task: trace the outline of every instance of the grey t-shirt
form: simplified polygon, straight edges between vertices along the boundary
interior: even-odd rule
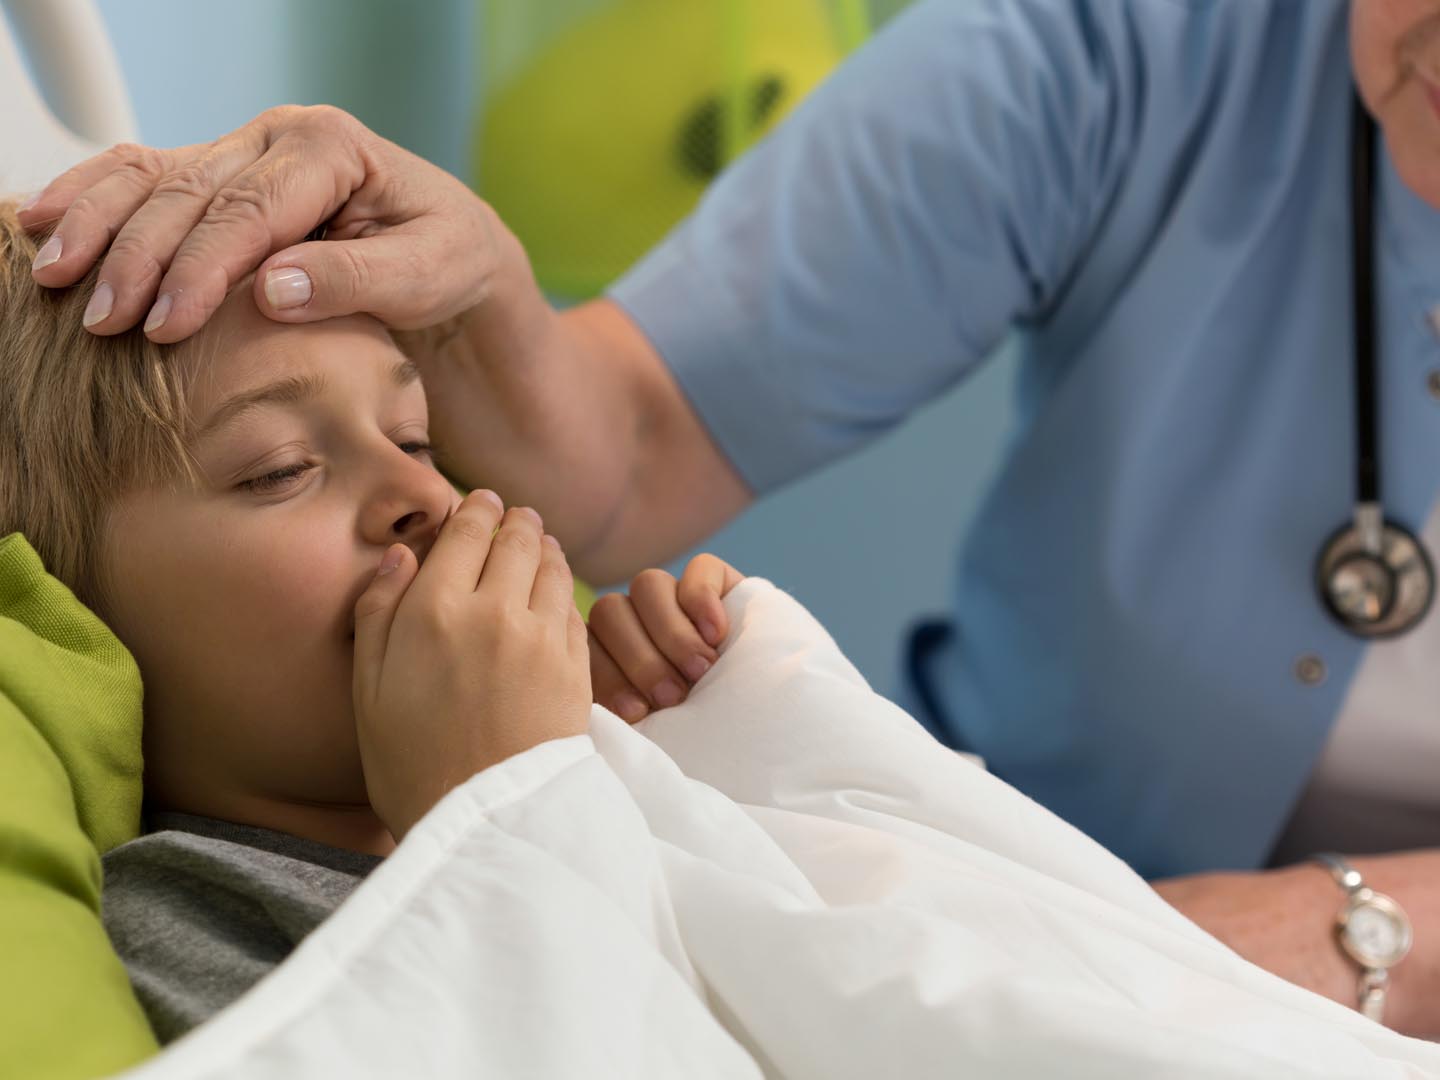
[[[298,943],[340,905],[381,859],[276,832],[186,814],[162,813],[150,817],[148,833],[104,855],[103,923],[159,1041],[169,1043],[234,1001],[288,956]]]

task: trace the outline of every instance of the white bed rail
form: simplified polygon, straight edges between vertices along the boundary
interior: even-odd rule
[[[99,12],[92,0],[0,0],[0,151],[0,192],[20,192],[35,189],[69,166],[111,144],[137,138],[137,126],[119,64]]]

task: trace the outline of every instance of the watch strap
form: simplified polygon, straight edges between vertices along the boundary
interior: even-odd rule
[[[1346,860],[1340,855],[1332,853],[1321,853],[1313,856],[1314,860],[1325,866],[1330,872],[1337,885],[1348,894],[1352,895],[1365,887],[1362,875]]]
[[[1359,978],[1357,1008],[1364,1016],[1378,1023],[1382,1021],[1388,986],[1388,973],[1387,969],[1363,968]]]
[[[1359,962],[1343,947],[1337,936],[1337,946],[1346,958],[1361,965],[1357,988],[1357,1011],[1379,1024],[1382,1020],[1388,990],[1389,974],[1387,968],[1370,966]],[[1321,853],[1313,856],[1314,860],[1327,868],[1338,886],[1345,892],[1348,901],[1352,903],[1374,894],[1366,884],[1360,872],[1343,857],[1334,853]],[[1343,910],[1342,917],[1336,933],[1344,933]]]

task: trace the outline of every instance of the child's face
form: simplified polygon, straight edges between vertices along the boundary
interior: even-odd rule
[[[106,546],[110,624],[135,655],[145,680],[146,792],[155,805],[271,827],[345,846],[371,850],[389,840],[368,805],[354,729],[351,699],[353,606],[391,542],[406,541],[422,560],[439,525],[460,500],[423,447],[428,440],[426,401],[415,372],[377,321],[358,316],[306,326],[281,326],[258,315],[245,289],[228,300],[207,338],[178,361],[193,366],[189,403],[197,433],[193,449],[205,479],[198,489],[140,490],[123,496],[108,520]]]

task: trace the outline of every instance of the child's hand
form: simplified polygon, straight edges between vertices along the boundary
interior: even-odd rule
[[[513,508],[502,515],[500,500],[490,492],[473,492],[443,524],[422,568],[408,545],[391,545],[373,582],[356,603],[353,696],[362,765],[372,806],[398,841],[448,790],[484,769],[547,740],[586,732],[591,702],[583,621],[574,605],[572,577],[560,546],[544,533],[535,512]]]
[[[721,600],[744,576],[714,555],[702,554],[691,560],[679,581],[661,569],[644,570],[631,583],[629,594],[613,593],[598,598],[589,617],[590,672],[594,699],[633,724],[653,710],[678,704],[718,658],[717,648],[728,632],[728,620]]]

